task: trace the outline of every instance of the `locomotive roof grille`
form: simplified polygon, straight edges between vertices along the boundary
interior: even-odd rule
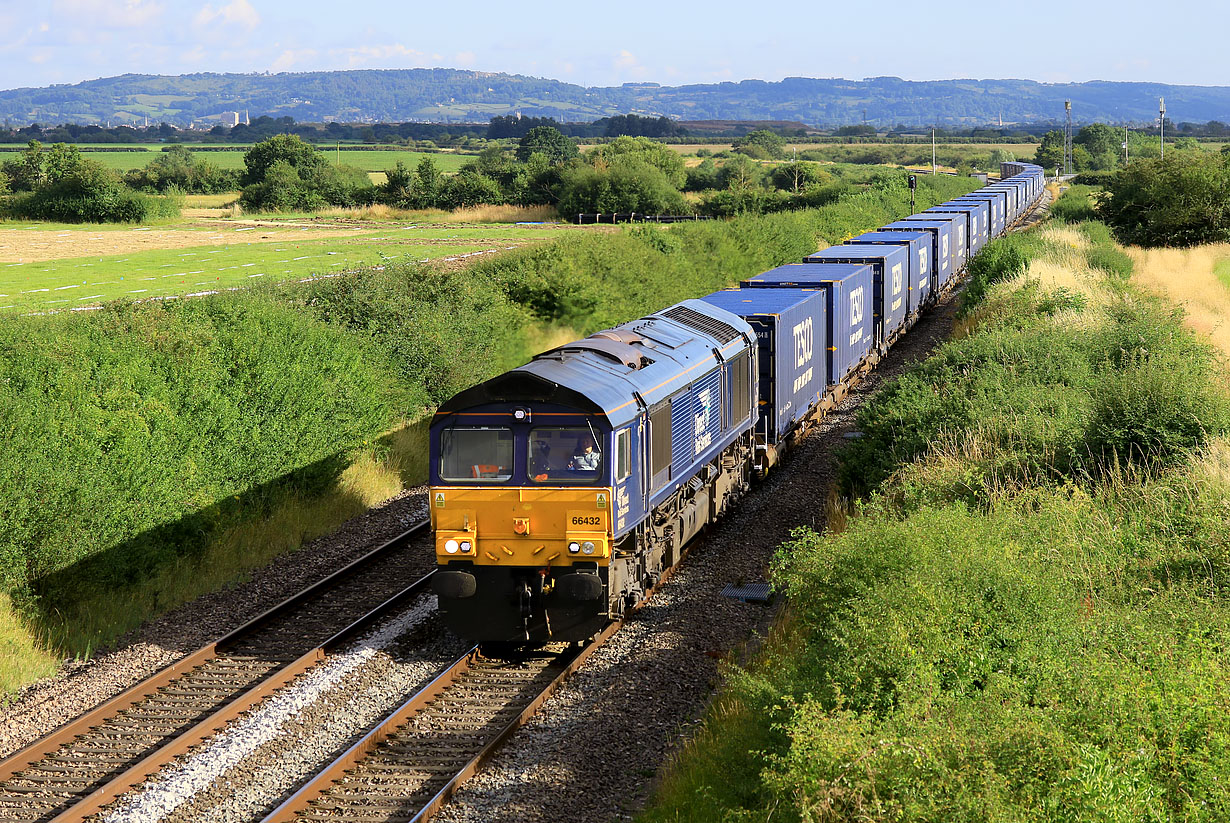
[[[705,333],[718,339],[723,345],[741,337],[737,329],[725,322],[703,314],[685,306],[676,306],[662,312],[662,316],[681,324]]]

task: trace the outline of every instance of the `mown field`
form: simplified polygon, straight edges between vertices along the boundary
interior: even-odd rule
[[[699,732],[668,772],[644,821],[779,820],[828,821],[1217,821],[1230,816],[1230,687],[1230,398],[1224,362],[1202,327],[1164,298],[1181,278],[1189,295],[1216,284],[1215,268],[1224,251],[1194,256],[1186,269],[1175,269],[1175,258],[1119,249],[1101,223],[1049,226],[993,243],[979,256],[953,340],[879,390],[858,415],[862,435],[841,456],[841,479],[824,534],[803,528],[777,554],[772,579],[789,602],[759,657],[731,674]]]
[[[387,225],[360,229],[341,226],[316,228],[237,225],[220,222],[212,226],[172,226],[104,231],[94,227],[41,224],[25,225],[0,223],[0,313],[44,311],[96,305],[113,299],[146,299],[249,286],[257,279],[294,280],[398,264],[423,262],[483,252],[504,251],[527,243],[542,242],[574,229],[565,226],[525,228],[507,225]]]

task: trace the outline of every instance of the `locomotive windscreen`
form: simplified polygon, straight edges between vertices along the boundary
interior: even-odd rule
[[[449,427],[440,432],[440,478],[446,482],[483,483],[496,483],[509,481],[512,475],[514,457],[514,441],[511,429],[502,427]]]

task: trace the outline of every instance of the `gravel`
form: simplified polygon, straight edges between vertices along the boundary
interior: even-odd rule
[[[143,791],[116,805],[101,818],[104,823],[154,823],[158,821],[243,821],[257,818],[367,729],[459,656],[467,648],[444,633],[436,618],[435,596],[428,595],[348,648],[325,661],[147,783]]]
[[[854,428],[854,414],[871,392],[909,363],[922,358],[951,331],[956,302],[952,294],[896,345],[888,357],[803,441],[783,466],[741,503],[729,518],[696,544],[676,574],[659,591],[648,605],[608,642],[479,773],[464,785],[436,819],[442,823],[493,821],[598,821],[629,818],[646,803],[659,770],[697,721],[720,681],[719,661],[746,653],[766,631],[774,610],[723,598],[720,591],[728,584],[764,580],[772,553],[797,525],[823,526],[825,499],[837,472],[834,451]]]
[[[216,639],[284,599],[399,534],[427,516],[426,486],[405,491],[331,533],[250,573],[249,577],[229,588],[204,595],[144,624],[118,641],[115,646],[86,661],[68,661],[56,675],[27,687],[11,702],[0,707],[0,758],[12,753],[200,647]],[[424,554],[422,572],[434,567],[434,557]]]

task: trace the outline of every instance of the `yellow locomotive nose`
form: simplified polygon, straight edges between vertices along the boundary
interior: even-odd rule
[[[530,532],[530,523],[529,518],[513,518],[513,531],[519,535],[528,535]]]

